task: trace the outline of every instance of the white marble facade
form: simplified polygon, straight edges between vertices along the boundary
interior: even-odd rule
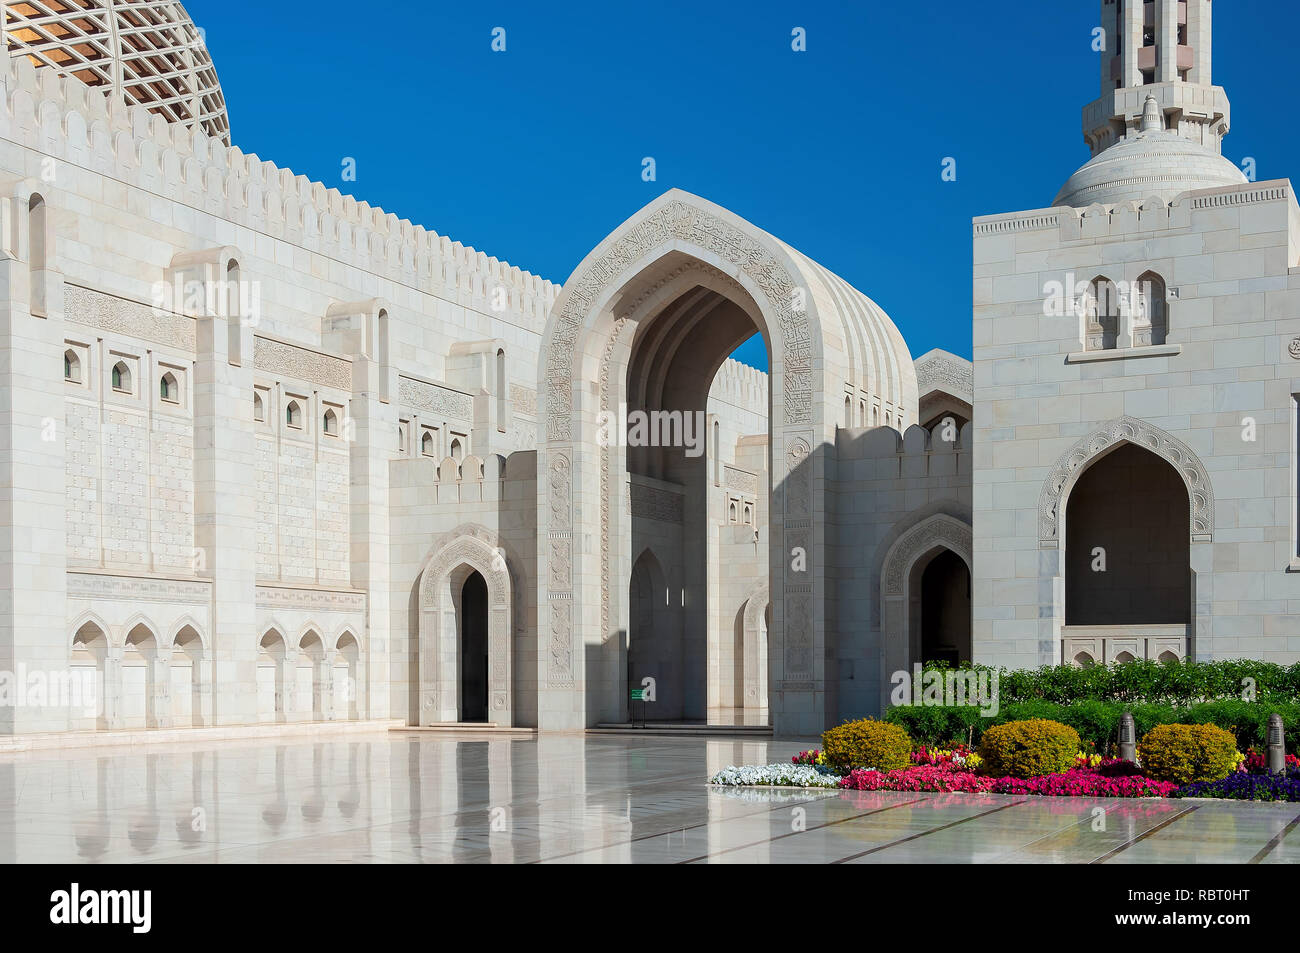
[[[1159,42],[1180,46],[1176,75],[1146,75],[1144,46],[1103,59],[1103,97],[1084,113],[1093,155],[1051,207],[975,220],[974,363],[940,350],[914,360],[890,317],[842,279],[731,212],[673,189],[601,239],[561,287],[226,145],[222,132],[145,112],[19,57],[0,64],[0,385],[0,467],[5,519],[0,534],[0,670],[93,672],[104,688],[96,710],[50,704],[0,706],[0,733],[11,734],[376,720],[431,725],[468,721],[566,731],[629,718],[629,692],[653,678],[650,719],[773,726],[779,734],[811,734],[846,717],[880,711],[891,674],[929,657],[1016,665],[1139,657],[1300,659],[1300,630],[1290,624],[1300,553],[1296,513],[1300,322],[1293,316],[1300,215],[1289,181],[1248,182],[1219,153],[1229,107],[1209,76],[1209,0],[1151,6]],[[600,437],[602,416],[623,410],[700,415],[696,446],[611,446]],[[727,360],[754,333],[767,341],[770,375]],[[1142,37],[1142,24],[1105,1],[1102,21]],[[1090,563],[1099,546],[1116,568],[1100,577]]]

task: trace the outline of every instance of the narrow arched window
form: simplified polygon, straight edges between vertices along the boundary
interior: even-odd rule
[[[337,416],[333,409],[327,409],[323,416],[322,425],[323,432],[328,435],[337,435],[338,429]]]
[[[507,427],[507,419],[508,403],[505,354],[503,349],[498,349],[496,355],[496,380],[497,402],[497,428],[499,432],[505,432]]]
[[[81,383],[81,363],[79,358],[73,350],[66,350],[64,357],[64,377],[65,381],[77,383]]]
[[[1136,302],[1133,321],[1133,342],[1135,346],[1167,344],[1168,332],[1167,301],[1167,290],[1164,280],[1154,272],[1148,272],[1139,277],[1133,298]]]
[[[265,409],[263,400],[260,394],[255,392],[253,402],[253,412],[254,420],[258,422],[265,422]]]
[[[463,454],[463,450],[461,442],[459,439],[453,439],[450,448],[450,456],[458,462],[461,461]]]
[[[435,453],[433,434],[427,431],[421,436],[421,455],[429,457],[433,457]]]
[[[295,400],[290,400],[286,407],[285,416],[286,426],[296,429],[302,429],[302,412],[299,403]]]
[[[1119,322],[1119,297],[1115,285],[1104,277],[1099,276],[1089,283],[1088,296],[1084,303],[1086,325],[1085,350],[1093,351],[1098,350],[1115,349],[1118,344]]]
[[[113,367],[111,371],[111,385],[114,391],[122,393],[131,393],[131,378],[130,371],[125,362],[119,361]]]
[[[177,381],[175,377],[171,372],[164,373],[160,381],[159,395],[161,400],[171,403],[179,403],[179,393]]]
[[[47,208],[44,198],[38,194],[33,194],[29,201],[29,276],[30,312],[33,316],[46,317],[44,273],[48,266],[47,259]]]
[[[406,453],[406,448],[407,430],[405,424],[399,424],[397,430],[397,449],[399,453]]]

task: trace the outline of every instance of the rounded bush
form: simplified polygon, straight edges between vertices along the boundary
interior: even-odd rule
[[[873,768],[883,772],[909,766],[912,743],[907,733],[897,725],[872,719],[865,719],[846,723],[828,730],[822,734],[823,750],[827,764],[843,773],[856,768]]]
[[[1046,775],[1063,773],[1073,768],[1080,748],[1080,737],[1074,729],[1059,722],[1045,719],[1031,719],[992,726],[984,732],[977,752],[984,763],[984,772],[995,777],[1008,777],[1025,779]]]
[[[1144,774],[1149,777],[1181,784],[1218,781],[1228,776],[1236,767],[1236,740],[1233,734],[1214,725],[1206,724],[1195,725],[1163,724],[1151,729],[1142,739],[1138,746],[1138,755]]]

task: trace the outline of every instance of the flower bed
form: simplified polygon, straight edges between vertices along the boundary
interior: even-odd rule
[[[1168,797],[1177,789],[1176,785],[1141,777],[1109,777],[1092,768],[1075,768],[1064,773],[1042,776],[1028,779],[983,777],[970,772],[949,770],[932,765],[885,772],[852,771],[841,783],[845,789],[875,791],[988,793],[1045,796],[1108,797],[1130,798]]]
[[[1201,748],[1194,746],[1183,760],[1206,780],[1182,784],[1150,776],[1159,765],[1152,743],[1162,734],[1157,730],[1143,738],[1139,751],[1145,747],[1153,762],[1145,768],[1141,764],[1100,755],[1089,741],[1081,741],[1067,726],[1054,725],[1083,748],[1072,759],[1055,738],[1051,773],[1034,774],[1032,765],[1018,777],[990,771],[992,762],[959,742],[943,747],[904,748],[904,765],[882,770],[871,766],[870,745],[859,745],[837,761],[816,747],[793,756],[789,764],[726,768],[710,779],[712,784],[734,788],[781,787],[810,789],[958,794],[968,793],[1052,797],[1129,798],[1175,798],[1196,797],[1266,801],[1300,801],[1300,758],[1286,755],[1286,777],[1268,776],[1266,756],[1251,748],[1246,754],[1233,750],[1231,736],[1211,726],[1164,726],[1166,734],[1197,736],[1204,733],[1216,734],[1215,763],[1199,755]],[[841,726],[862,733],[881,724],[869,721]],[[848,769],[840,762],[864,755],[867,766]],[[881,757],[898,763],[898,751],[882,749]],[[1032,729],[1043,722],[1024,722],[1009,728]]]
[[[1218,781],[1192,783],[1184,786],[1170,796],[1177,798],[1205,798],[1262,801],[1300,802],[1300,771],[1293,771],[1284,776],[1238,772]]]
[[[710,780],[711,784],[730,786],[765,786],[831,788],[839,788],[841,779],[837,775],[823,772],[812,766],[791,764],[772,764],[764,766],[730,766],[714,775]]]

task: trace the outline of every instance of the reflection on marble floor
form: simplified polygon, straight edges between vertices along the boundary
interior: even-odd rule
[[[703,779],[725,765],[786,760],[808,743],[637,736],[545,736],[537,738],[378,733],[345,738],[67,751],[0,756],[0,862],[723,862],[1211,863],[1290,863],[1300,860],[1300,805],[1027,798],[1002,796],[728,790],[707,787]]]

